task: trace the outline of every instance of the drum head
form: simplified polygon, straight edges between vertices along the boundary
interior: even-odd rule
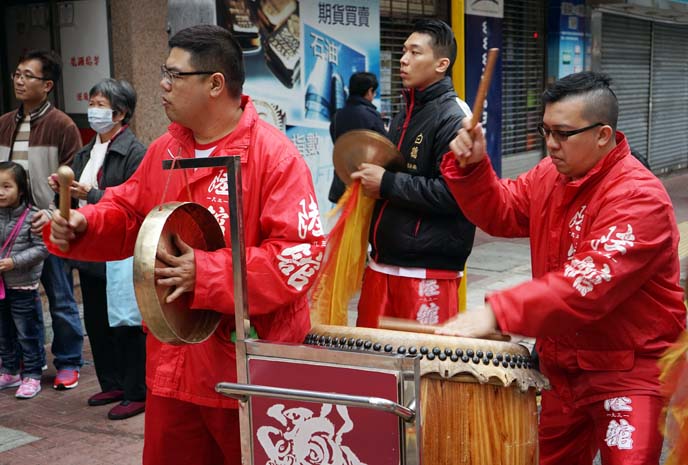
[[[221,228],[212,214],[203,206],[193,203],[171,202],[155,208],[147,215],[138,234],[134,254],[134,284],[137,301],[144,321],[154,336],[162,342],[173,344],[198,343],[208,338],[217,327],[222,317],[221,313],[210,310],[190,309],[192,293],[184,293],[172,303],[165,303],[166,298],[174,288],[156,285],[154,271],[156,267],[166,267],[164,263],[157,259],[156,254],[159,246],[173,255],[179,255],[173,237],[176,233],[186,243],[194,249],[210,251],[225,247],[224,237]]]
[[[333,162],[336,174],[348,186],[351,182],[350,175],[357,170],[360,164],[365,162],[382,166],[391,171],[398,171],[404,166],[404,158],[392,143],[385,137],[373,131],[367,130],[352,130],[340,136],[335,143],[333,153]]]

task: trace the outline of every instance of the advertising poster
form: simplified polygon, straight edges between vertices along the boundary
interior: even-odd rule
[[[548,60],[549,64],[548,75],[555,80],[570,74],[583,71],[585,67],[585,4],[584,0],[557,1],[550,5],[548,23],[549,34],[548,39]]]
[[[379,5],[377,0],[225,0],[225,26],[238,38],[243,50],[246,69],[245,93],[251,96],[262,118],[286,133],[304,156],[311,170],[321,213],[329,211],[333,205],[326,198],[333,175],[332,153],[333,145],[329,135],[329,124],[336,110],[343,107],[348,96],[349,77],[355,72],[368,71],[380,76],[380,44]],[[380,108],[379,94],[373,103]]]
[[[83,114],[87,112],[88,104],[88,91],[99,81],[110,76],[110,54],[108,34],[108,22],[107,5],[105,0],[88,0],[86,1],[62,2],[58,5],[60,28],[61,57],[63,61],[62,82],[65,101],[65,111],[70,114]],[[90,40],[83,40],[86,36]]]
[[[466,101],[472,109],[479,85],[487,60],[487,53],[490,48],[501,48],[502,38],[502,20],[497,18],[471,15],[465,15],[465,42],[466,70],[465,75]],[[483,108],[483,113],[480,120],[484,128],[487,141],[487,149],[492,164],[497,174],[501,177],[501,141],[502,119],[502,88],[501,84],[502,66],[502,60],[501,55],[493,71],[491,83]]]

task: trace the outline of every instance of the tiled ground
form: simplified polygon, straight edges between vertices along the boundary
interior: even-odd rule
[[[144,414],[127,420],[113,421],[107,419],[107,412],[112,406],[91,407],[87,406],[87,398],[99,391],[87,338],[84,349],[87,364],[82,369],[79,386],[69,391],[56,391],[51,387],[55,372],[52,366],[44,373],[41,393],[33,399],[19,401],[14,396],[15,388],[0,391],[0,465],[129,465],[140,464],[143,444],[143,432]]]

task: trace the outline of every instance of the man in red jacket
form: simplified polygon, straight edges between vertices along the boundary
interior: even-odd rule
[[[480,125],[470,129],[468,120],[450,146],[452,150],[443,160],[442,171],[451,191],[470,220],[491,235],[510,237],[530,237],[533,280],[486,297],[485,307],[466,312],[444,326],[443,333],[479,338],[497,330],[538,337],[537,348],[543,373],[548,376],[554,389],[543,393],[540,426],[540,465],[589,465],[599,449],[604,465],[658,464],[662,445],[659,427],[664,423],[660,412],[666,401],[660,393],[658,358],[686,327],[686,313],[679,281],[678,234],[672,204],[660,181],[633,156],[623,133],[616,131],[618,103],[607,76],[586,71],[562,78],[543,94],[544,117],[537,130],[546,141],[549,157],[515,180],[497,179],[485,151],[485,140]],[[467,162],[463,169],[458,160]]]
[[[301,342],[310,327],[306,294],[318,269],[323,251],[323,235],[309,169],[293,144],[279,130],[260,120],[250,98],[242,94],[244,71],[241,49],[229,32],[221,27],[205,25],[182,30],[169,40],[170,53],[162,69],[162,103],[172,123],[167,133],[153,142],[136,173],[124,184],[107,190],[100,202],[71,212],[69,224],[56,213],[51,222],[49,247],[57,253],[59,245],[70,244],[69,257],[102,261],[130,257],[143,219],[158,203],[187,199],[187,187],[194,201],[209,209],[226,233],[226,242],[230,245],[227,205],[227,176],[225,168],[203,168],[187,172],[162,170],[162,161],[173,157],[194,158],[235,154],[241,156],[242,184],[250,320],[262,340]],[[236,357],[231,335],[234,328],[234,298],[231,283],[232,257],[230,247],[211,252],[194,249],[178,240],[181,256],[158,255],[168,265],[156,269],[157,285],[173,287],[168,302],[185,293],[193,293],[191,309],[212,309],[226,314],[215,333],[204,343],[178,346],[162,343],[150,334],[147,338],[147,393],[143,461],[145,465],[180,464],[234,465],[241,462],[237,402],[213,391],[219,381],[236,381]]]

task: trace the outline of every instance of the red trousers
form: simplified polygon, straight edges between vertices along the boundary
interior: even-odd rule
[[[661,453],[663,441],[660,429],[664,421],[661,411],[665,403],[664,398],[646,395],[613,397],[578,408],[573,408],[561,402],[555,394],[545,390],[542,394],[542,408],[539,426],[540,465],[590,465],[599,449],[603,465],[658,465]]]
[[[442,279],[425,279],[395,276],[377,272],[368,267],[365,271],[358,308],[357,326],[375,328],[379,326],[379,316],[386,316],[414,320],[424,324],[433,324],[442,323],[458,313],[459,304],[458,299],[458,289],[462,278]]]
[[[143,465],[237,465],[241,463],[240,433],[238,410],[206,407],[174,399],[151,395],[149,390],[146,401],[146,408],[144,436]]]

